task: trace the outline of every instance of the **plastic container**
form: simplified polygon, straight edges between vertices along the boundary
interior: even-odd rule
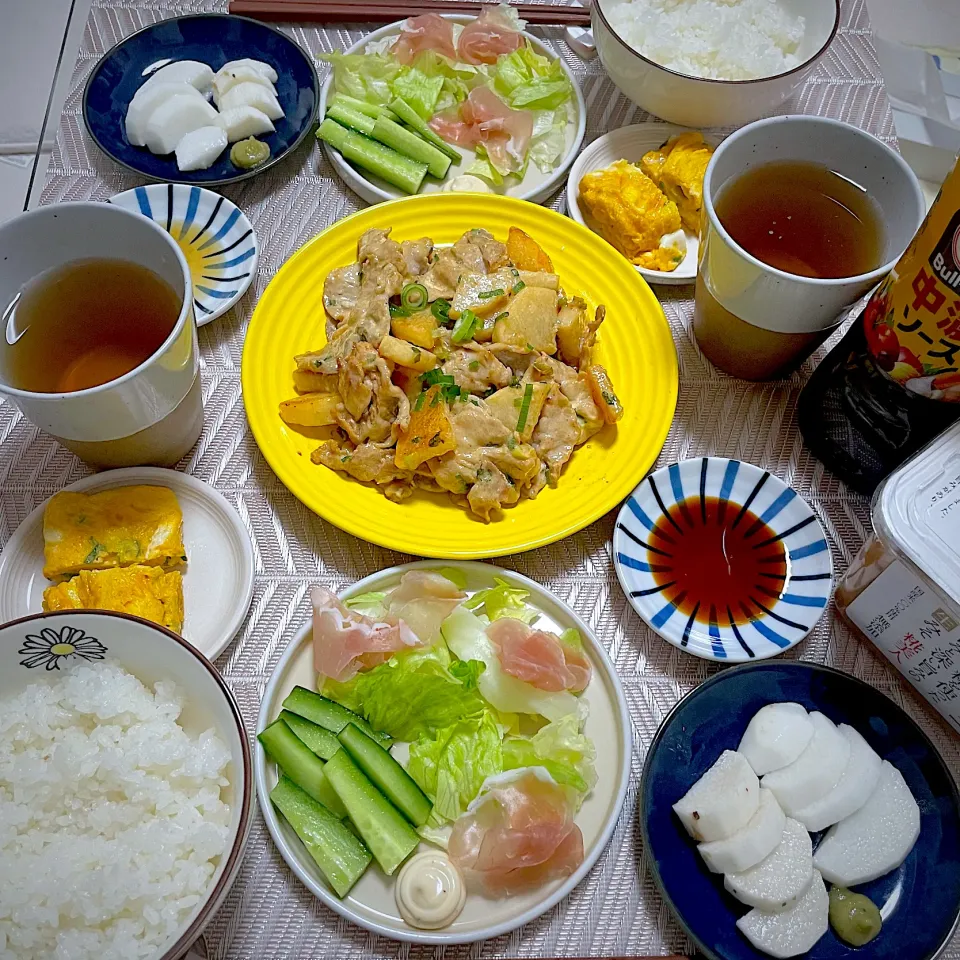
[[[870,641],[960,734],[960,424],[955,424],[893,473],[877,488],[872,507],[873,534],[866,542],[837,586],[835,597],[837,609],[862,637]]]

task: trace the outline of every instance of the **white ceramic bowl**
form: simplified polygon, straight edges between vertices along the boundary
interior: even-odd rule
[[[160,680],[172,680],[185,695],[185,706],[178,722],[193,736],[213,727],[230,750],[229,787],[223,798],[233,807],[228,844],[205,895],[155,960],[178,960],[201,933],[223,901],[237,876],[253,816],[252,767],[249,743],[237,702],[212,664],[184,640],[164,628],[132,616],[98,611],[72,611],[35,615],[0,625],[0,696],[8,696],[54,672],[67,672],[76,664],[94,665],[112,658],[149,686]],[[42,646],[51,648],[44,658]]]
[[[633,162],[639,161],[645,153],[660,146],[671,137],[684,132],[687,128],[656,122],[645,122],[613,130],[588,144],[577,158],[570,170],[567,184],[566,199],[568,213],[571,218],[590,229],[595,229],[579,206],[579,182],[586,173],[602,169],[621,159]],[[672,273],[635,266],[636,270],[651,284],[678,285],[693,283],[697,273],[699,239],[697,234],[685,230],[687,252],[683,260]],[[716,146],[717,138],[706,137],[712,146]]]
[[[832,41],[840,24],[840,0],[779,0],[783,7],[792,15],[805,17],[805,32],[799,50],[803,62],[782,74],[751,80],[715,80],[683,74],[656,63],[629,46],[613,29],[603,9],[611,0],[596,0],[592,7],[592,30],[601,62],[620,91],[644,110],[667,121],[690,127],[738,126],[773,112],[794,92]]]
[[[591,710],[584,729],[596,745],[598,782],[575,818],[584,835],[585,860],[572,876],[518,896],[496,901],[470,892],[462,915],[448,928],[436,931],[416,930],[403,922],[394,899],[394,878],[387,878],[374,864],[343,900],[334,895],[290,825],[276,813],[268,795],[277,781],[276,768],[257,743],[254,756],[258,797],[268,829],[283,858],[307,888],[336,913],[376,934],[394,939],[424,944],[445,945],[473,942],[505,934],[538,917],[568,895],[584,878],[601,855],[614,830],[626,795],[631,766],[631,721],[620,682],[608,654],[591,630],[569,607],[531,579],[486,563],[421,561],[379,571],[341,592],[341,599],[394,586],[405,572],[415,569],[456,568],[466,576],[468,593],[493,585],[496,576],[530,592],[530,602],[543,612],[545,628],[579,629],[595,673],[583,696]],[[306,626],[286,649],[266,687],[257,724],[260,731],[279,716],[282,701],[297,684],[315,690],[316,680],[311,645],[312,627]]]
[[[496,191],[505,195],[533,202],[543,201],[561,188],[566,174],[578,152],[584,136],[586,121],[586,107],[578,84],[561,57],[559,61],[574,91],[574,119],[567,125],[566,153],[558,165],[548,173],[542,173],[533,163],[529,164],[527,174],[521,182]],[[406,196],[404,192],[372,175],[357,169],[347,162],[340,153],[321,140],[322,147],[335,170],[348,186],[363,199],[373,204]],[[368,44],[399,34],[403,21],[398,21],[375,30],[344,51],[345,54],[362,54]],[[446,182],[460,173],[475,160],[473,150],[457,146],[465,159],[459,164],[452,164],[444,181],[427,180],[419,193],[440,192]],[[333,97],[333,71],[329,70],[321,88],[318,115],[322,119],[326,112],[327,101]],[[523,33],[537,52],[552,59],[558,59],[555,53],[540,40],[527,33]],[[470,22],[476,18],[466,15],[444,15],[445,19],[462,24]]]

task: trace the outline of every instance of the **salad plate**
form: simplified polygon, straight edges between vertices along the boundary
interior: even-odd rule
[[[273,166],[301,144],[315,121],[320,84],[313,61],[295,42],[275,28],[245,17],[223,14],[198,14],[171,18],[150,25],[121,40],[102,57],[92,71],[84,89],[82,110],[84,125],[96,145],[116,163],[151,180],[216,186],[247,179]],[[285,115],[276,121],[275,131],[261,138],[270,147],[270,159],[249,171],[234,166],[226,149],[210,168],[185,172],[179,170],[174,154],[158,156],[129,142],[124,123],[129,104],[146,77],[158,63],[181,60],[195,60],[208,65],[215,71],[228,62],[249,58],[271,64],[277,72],[276,96]]]
[[[242,361],[242,384],[247,416],[259,447],[279,479],[312,511],[351,534],[398,551],[437,558],[475,559],[515,553],[560,540],[616,508],[655,461],[671,424],[677,397],[677,359],[670,331],[657,298],[631,265],[601,238],[550,209],[504,197],[472,194],[435,194],[404,199],[366,209],[334,224],[294,254],[275,276],[260,299],[247,332]],[[369,228],[390,228],[393,240],[415,240],[427,235],[437,244],[451,244],[473,227],[487,229],[496,239],[505,240],[511,227],[520,227],[548,253],[565,294],[582,297],[591,313],[603,303],[607,314],[598,336],[596,354],[618,390],[624,416],[574,452],[554,488],[543,489],[535,499],[524,499],[486,524],[471,517],[445,497],[421,491],[396,504],[371,487],[310,462],[321,441],[320,430],[297,431],[279,418],[279,404],[291,398],[294,357],[320,348],[326,340],[322,277],[356,259],[358,238]]]
[[[536,53],[558,63],[571,88],[571,97],[567,104],[568,119],[563,131],[564,143],[563,152],[553,169],[541,171],[533,161],[529,163],[523,179],[509,178],[502,187],[489,187],[492,192],[540,203],[562,186],[566,174],[577,155],[585,134],[586,108],[580,88],[569,69],[546,43],[525,31],[522,35]],[[364,200],[374,204],[404,196],[403,192],[382,180],[351,165],[338,151],[323,143],[323,148],[334,169],[349,187]],[[399,21],[375,30],[344,51],[342,56],[376,55],[390,39],[398,36],[405,21]],[[454,146],[463,156],[462,162],[453,164],[442,181],[427,180],[421,189],[422,193],[441,191],[456,177],[465,173],[477,157],[470,147]],[[355,96],[363,89],[362,82],[355,81],[345,90],[339,90],[335,78],[335,70],[331,70],[320,88],[319,116],[323,117],[329,103],[339,91]],[[461,26],[474,21],[474,17],[444,13],[443,18]],[[465,70],[476,70],[463,64]]]
[[[613,540],[614,564],[619,581],[632,607],[648,625],[673,646],[704,659],[727,663],[772,657],[793,648],[809,634],[825,611],[832,593],[832,559],[825,532],[809,504],[781,480],[751,463],[709,456],[683,461],[655,471],[639,485],[620,509]]]
[[[879,907],[884,924],[875,939],[857,950],[839,940],[831,928],[805,956],[813,960],[839,960],[859,956],[876,960],[928,960],[938,954],[949,940],[960,916],[960,803],[952,776],[927,735],[891,699],[865,682],[831,668],[804,662],[773,661],[747,664],[718,673],[685,696],[664,719],[648,751],[640,788],[640,818],[646,855],[657,887],[689,936],[708,960],[760,960],[764,957],[739,932],[734,921],[748,910],[724,890],[724,876],[709,872],[672,807],[725,750],[736,750],[747,724],[760,708],[774,702],[798,703],[809,711],[820,711],[835,724],[846,723],[858,731],[876,753],[899,770],[920,807],[920,836],[902,866],[874,881],[856,887]]]
[[[372,864],[343,899],[335,894],[286,819],[278,813],[269,797],[278,780],[277,768],[259,743],[254,754],[258,797],[269,831],[283,858],[305,886],[337,914],[371,931],[396,940],[442,945],[473,942],[507,933],[539,916],[571,892],[598,860],[613,832],[626,795],[630,769],[631,726],[625,698],[614,667],[604,647],[584,622],[569,608],[538,584],[516,573],[483,563],[461,562],[445,566],[434,561],[423,561],[383,570],[356,583],[341,592],[340,599],[348,604],[352,598],[377,596],[396,587],[405,573],[430,571],[459,580],[468,596],[502,583],[527,593],[526,602],[541,615],[534,626],[559,633],[572,628],[580,632],[583,651],[592,667],[592,676],[580,699],[588,711],[582,731],[595,745],[596,783],[574,817],[583,837],[583,860],[571,875],[513,895],[497,898],[483,894],[470,884],[463,911],[449,927],[436,930],[418,929],[405,923],[394,899],[398,872],[389,877]],[[300,630],[281,656],[266,687],[257,721],[260,733],[279,717],[284,700],[298,685],[312,691],[317,687],[311,626]],[[392,751],[403,763],[410,763],[408,745],[399,742]],[[394,696],[390,705],[379,708],[396,716],[403,698]],[[440,849],[421,841],[419,850]],[[367,713],[373,725],[376,713]],[[333,683],[334,691],[345,686]],[[372,705],[375,695],[367,693]],[[443,636],[451,637],[445,626]]]
[[[183,579],[184,609],[184,638],[211,661],[220,655],[242,626],[253,596],[254,576],[254,555],[250,535],[236,511],[221,493],[194,477],[178,471],[153,467],[135,467],[111,470],[89,476],[64,488],[68,491],[91,493],[133,485],[163,486],[174,492],[183,515],[183,541],[188,559]],[[0,623],[42,612],[43,592],[51,584],[43,575],[44,561],[43,517],[46,504],[42,504],[29,514],[17,528],[0,555]]]

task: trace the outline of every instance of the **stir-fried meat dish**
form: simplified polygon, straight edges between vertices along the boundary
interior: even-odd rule
[[[435,248],[430,239],[395,242],[388,230],[370,229],[359,238],[356,262],[333,270],[325,279],[323,301],[328,320],[326,345],[316,352],[297,356],[293,382],[299,396],[280,404],[280,416],[293,427],[336,426],[336,438],[326,441],[312,455],[313,462],[378,486],[389,499],[400,502],[416,489],[448,493],[456,502],[487,522],[502,508],[536,496],[545,485],[555,486],[573,450],[623,413],[606,371],[591,358],[605,310],[601,305],[591,317],[582,298],[565,298],[549,258],[533,239],[511,227],[506,245],[481,229],[469,230],[450,247]]]

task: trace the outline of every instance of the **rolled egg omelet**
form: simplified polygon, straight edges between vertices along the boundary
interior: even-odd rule
[[[588,173],[579,181],[579,198],[588,219],[594,221],[601,235],[633,263],[648,269],[671,272],[682,262],[686,253],[686,241],[682,230],[681,217],[675,202],[667,198],[657,185],[637,166],[625,160],[617,160],[608,167]]]
[[[663,146],[644,155],[640,164],[642,170],[658,185],[668,199],[676,203],[684,227],[692,233],[699,234],[704,175],[714,151],[699,132],[689,131],[669,139]]]
[[[116,488],[91,494],[63,491],[50,498],[44,513],[43,528],[45,561],[43,575],[52,580],[73,576],[83,571],[101,570],[138,564],[169,569],[187,561],[182,536],[182,513],[174,492],[166,487],[141,485]]]
[[[68,581],[46,588],[43,597],[43,611],[83,609],[109,610],[138,616],[167,627],[179,634],[183,625],[183,601],[182,580],[180,572],[166,572],[158,566],[135,565],[126,567],[92,571],[84,570]]]

